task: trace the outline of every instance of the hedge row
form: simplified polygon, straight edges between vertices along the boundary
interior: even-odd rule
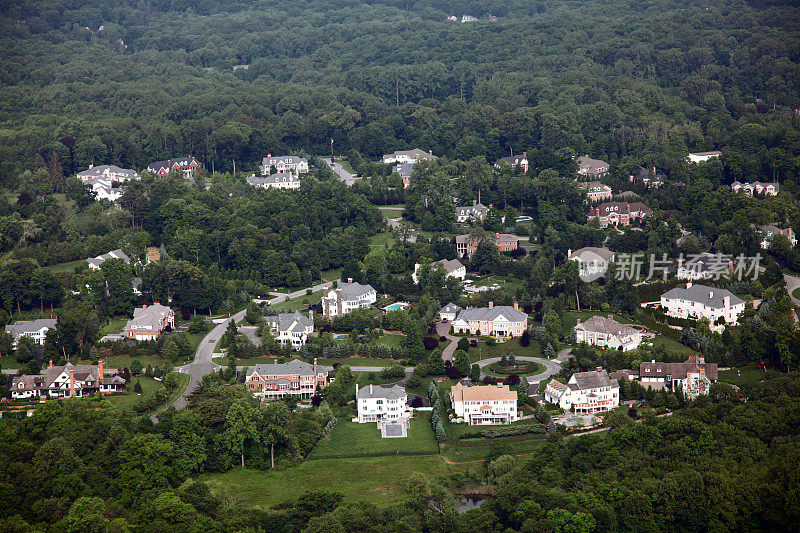
[[[477,438],[493,438],[529,434],[546,434],[546,429],[544,424],[532,424],[530,425],[509,426],[491,430],[485,430],[465,433],[461,435],[460,439]]]

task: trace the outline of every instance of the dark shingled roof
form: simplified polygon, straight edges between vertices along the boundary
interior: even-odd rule
[[[693,284],[691,287],[685,288],[676,287],[663,294],[661,298],[687,300],[699,303],[711,308],[724,308],[724,297],[729,296],[731,306],[743,303],[743,301],[728,290],[696,284]]]

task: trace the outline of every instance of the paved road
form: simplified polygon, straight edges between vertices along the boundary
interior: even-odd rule
[[[528,361],[540,363],[545,366],[545,372],[532,376],[526,376],[526,379],[531,386],[538,386],[542,381],[547,380],[551,376],[558,373],[562,370],[561,364],[557,361],[548,359],[523,356],[518,356],[515,360],[522,361]],[[477,363],[481,369],[490,364],[500,361],[500,357],[496,357],[492,358],[488,358],[477,362]],[[483,377],[487,375],[482,369],[481,376]]]
[[[442,357],[444,361],[453,361],[453,354],[457,347],[458,342],[460,339],[449,334],[450,323],[445,323],[439,322],[437,325],[437,333],[441,336],[445,337],[451,342],[444,349],[442,353]]]
[[[325,157],[327,158],[322,158],[331,169],[334,172],[339,176],[339,181],[344,182],[347,186],[351,186],[355,183],[356,176],[346,171],[340,163],[332,162],[331,157]]]
[[[188,397],[200,383],[203,375],[218,371],[221,367],[212,361],[214,347],[225,332],[231,320],[239,321],[244,318],[246,311],[242,310],[222,323],[217,325],[204,337],[197,350],[194,360],[188,364],[177,368],[174,370],[190,375],[190,381],[182,395],[172,404],[177,410],[186,407]],[[294,298],[306,295],[306,288],[287,294],[282,294],[268,301],[271,306],[285,301],[286,297]],[[331,286],[331,282],[325,282],[311,287],[312,291],[318,291]]]
[[[794,297],[792,294],[796,289],[800,288],[800,277],[792,276],[784,273],[784,279],[786,283],[786,288],[791,298],[792,302],[796,305],[800,306],[800,299]]]

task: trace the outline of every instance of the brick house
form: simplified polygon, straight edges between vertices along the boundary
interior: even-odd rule
[[[593,159],[585,155],[578,158],[578,166],[579,164],[578,174],[587,178],[597,178],[607,173],[609,169],[609,164],[602,160]]]
[[[711,383],[716,382],[718,378],[718,363],[706,363],[703,356],[691,356],[683,363],[665,363],[652,360],[648,362],[641,362],[639,370],[639,377],[643,386],[658,389],[666,387],[674,392],[680,388],[688,399],[693,399],[700,395],[708,395]]]
[[[152,305],[134,309],[134,318],[128,321],[123,330],[123,334],[125,337],[137,340],[156,340],[167,327],[174,328],[174,320],[175,316],[173,310],[157,302]]]
[[[477,250],[478,245],[480,241],[479,237],[475,235],[460,235],[455,237],[457,252],[458,256],[463,258],[465,256],[471,259],[474,254]],[[495,233],[494,238],[494,243],[501,252],[509,252],[517,249],[519,245],[519,237],[513,234]]]
[[[328,385],[330,367],[318,366],[315,358],[313,365],[298,359],[293,359],[287,363],[281,364],[260,364],[251,368],[245,379],[245,387],[257,397],[267,400],[278,399],[288,395],[294,395],[304,399],[311,398],[317,391]]]
[[[606,200],[612,200],[612,188],[602,183],[594,181],[596,182],[583,182],[578,185],[578,187],[586,192],[587,201],[591,203]]]
[[[590,209],[587,220],[587,222],[597,218],[601,228],[605,228],[610,225],[617,226],[627,226],[634,221],[643,221],[652,210],[641,202],[635,202],[631,203],[623,202],[607,202]]]
[[[189,156],[161,161],[156,161],[147,166],[147,171],[159,177],[163,177],[167,175],[171,172],[181,172],[184,178],[192,178],[201,166],[193,156]]]

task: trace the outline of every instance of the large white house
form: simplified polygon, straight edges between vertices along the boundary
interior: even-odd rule
[[[112,259],[122,259],[126,264],[130,264],[130,258],[120,249],[116,249],[104,254],[98,256],[93,258],[89,258],[86,260],[88,264],[89,269],[95,270],[99,270],[101,264],[107,260]]]
[[[731,325],[737,324],[739,314],[744,310],[745,302],[727,290],[688,282],[686,288],[675,287],[661,296],[661,306],[669,316],[686,319],[693,319],[708,318],[712,326],[720,319]]]
[[[666,387],[673,391],[682,390],[687,399],[693,399],[700,395],[705,395],[709,393],[711,383],[716,382],[718,377],[718,365],[714,363],[706,363],[703,356],[692,356],[682,363],[666,363],[654,361],[640,363],[639,375],[642,385],[646,388],[660,389]]]
[[[610,316],[606,317],[596,315],[583,322],[579,320],[573,330],[575,334],[577,343],[584,343],[614,350],[627,351],[636,349],[641,342],[642,338],[641,332],[631,326],[619,323]]]
[[[112,165],[99,165],[97,166],[91,165],[88,169],[77,173],[77,177],[82,180],[85,184],[92,185],[96,180],[105,179],[112,181],[121,182],[132,180],[139,180],[140,176],[137,172],[131,169],[125,169]]]
[[[579,275],[582,279],[593,280],[604,276],[608,268],[609,263],[614,261],[615,254],[607,248],[590,247],[586,247],[573,251],[568,249],[567,256],[568,260],[579,262]]]
[[[31,337],[38,345],[44,345],[47,332],[51,329],[56,327],[57,319],[48,319],[44,318],[30,321],[17,321],[6,326],[6,332],[12,336],[13,347],[16,348],[20,338],[24,336]]]
[[[467,308],[461,311],[452,323],[453,328],[455,333],[468,333],[474,335],[491,335],[501,337],[510,337],[521,336],[527,325],[528,315],[520,310],[517,302],[512,306],[494,306],[493,302],[489,302],[489,306],[484,308]]]
[[[698,163],[707,161],[713,158],[717,158],[721,155],[721,151],[707,151],[709,152],[689,153],[686,159],[687,163]]]
[[[397,422],[408,416],[409,410],[406,391],[399,384],[383,385],[371,385],[361,388],[356,385],[357,415],[358,423],[375,422]]]
[[[411,150],[406,150],[396,151],[391,154],[386,154],[382,156],[382,163],[386,164],[397,163],[411,163],[423,160],[434,160],[438,158],[432,154],[432,151],[426,152],[420,149],[413,149]]]
[[[246,178],[247,183],[252,186],[260,188],[299,189],[301,181],[299,177],[291,172],[279,172],[277,173],[263,177],[250,176]]]
[[[450,397],[452,407],[457,417],[462,418],[470,425],[507,424],[517,420],[517,392],[510,389],[506,384],[472,386],[458,383],[451,388]]]
[[[308,161],[302,157],[290,155],[288,156],[278,156],[274,157],[269,154],[262,159],[262,163],[259,167],[262,176],[269,176],[273,166],[277,173],[291,173],[296,175],[309,172],[309,168]]]
[[[446,274],[446,277],[451,277],[463,281],[466,276],[466,267],[457,259],[451,260],[443,259],[443,260],[432,262],[430,265],[432,271],[435,268],[442,268]],[[421,267],[420,263],[416,263],[412,277],[413,283],[419,283],[419,279],[418,274]]]
[[[322,308],[324,317],[329,318],[346,314],[355,309],[368,307],[377,301],[377,294],[374,288],[370,284],[363,285],[353,281],[352,278],[348,278],[348,283],[340,282],[338,287],[330,289],[321,300]]]
[[[459,223],[463,223],[467,221],[478,221],[483,222],[485,219],[489,209],[485,205],[474,200],[472,206],[460,206],[455,208],[456,214],[456,221]]]
[[[304,345],[314,329],[314,322],[310,311],[308,317],[302,315],[298,310],[293,313],[282,313],[275,315],[265,317],[265,322],[270,325],[273,335],[277,341],[284,345],[290,345],[293,349],[298,350]]]
[[[735,180],[731,185],[732,191],[736,193],[743,192],[749,196],[754,196],[755,194],[767,196],[776,196],[780,190],[780,185],[776,182],[762,182],[758,181],[750,183],[743,183]]]
[[[618,381],[609,377],[607,371],[599,369],[594,371],[574,373],[566,385],[554,379],[549,382],[545,390],[544,397],[546,402],[559,405],[564,410],[573,410],[577,414],[589,414],[611,410],[619,405],[620,398]]]
[[[440,320],[444,321],[447,320],[455,320],[458,312],[462,309],[459,306],[451,302],[443,307],[439,312]]]

